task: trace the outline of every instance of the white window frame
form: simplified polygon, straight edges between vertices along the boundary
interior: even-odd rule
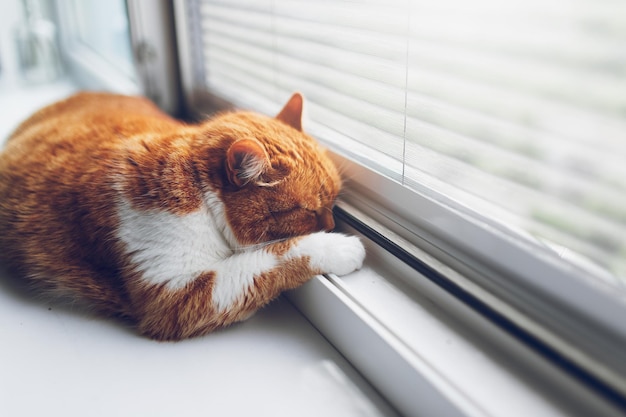
[[[81,88],[96,90],[105,90],[128,94],[138,94],[142,92],[135,76],[124,71],[97,54],[81,42],[75,38],[73,30],[72,11],[71,0],[56,0],[58,25],[61,50],[66,67],[73,81]]]
[[[136,73],[130,74],[95,53],[75,38],[72,31],[71,2],[67,0],[56,0],[58,21],[60,30],[61,51],[73,81],[81,88],[93,90],[103,90],[126,94],[141,94],[147,96],[168,113],[177,115],[181,110],[179,78],[177,65],[172,2],[167,0],[156,0],[148,2],[140,0],[126,0],[126,5],[130,28],[130,42],[133,55],[133,63]]]

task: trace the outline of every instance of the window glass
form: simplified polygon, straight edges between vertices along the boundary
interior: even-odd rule
[[[129,25],[125,0],[111,0],[107,1],[89,0],[71,0],[71,9],[72,37],[130,76],[133,76],[133,67]]]
[[[483,0],[399,1],[205,0],[199,2],[206,86],[238,104],[273,113],[292,91],[302,91],[308,99],[308,130],[340,151],[411,188],[452,199],[475,213],[538,238],[565,258],[621,289],[626,278],[626,45],[626,3],[616,0]]]
[[[624,3],[610,0],[546,1],[542,0],[472,1],[443,0],[438,2],[412,1],[409,36],[406,123],[406,183],[424,182],[485,214],[535,235],[566,257],[584,258],[622,278],[626,277],[626,10]],[[611,280],[606,273],[597,274]]]

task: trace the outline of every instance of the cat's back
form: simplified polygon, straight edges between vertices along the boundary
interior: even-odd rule
[[[126,144],[138,137],[146,137],[179,129],[180,123],[166,115],[146,99],[102,93],[79,93],[66,99],[39,110],[18,127],[0,152],[0,252],[0,258],[10,258],[22,264],[26,258],[42,265],[69,264],[71,257],[85,258],[103,255],[107,249],[102,249],[98,241],[115,227],[111,202],[114,196],[111,180],[118,160],[123,157]]]
[[[59,174],[73,168],[88,168],[105,162],[121,149],[129,138],[138,135],[149,135],[153,132],[162,132],[175,129],[181,124],[159,110],[155,105],[145,98],[118,95],[106,93],[82,92],[43,108],[21,123],[8,139],[0,154],[0,172],[4,185],[9,185],[8,177],[22,176],[35,177],[33,171],[37,171],[43,179],[45,172],[55,172]]]
[[[156,106],[146,99],[105,93],[82,92],[43,108],[22,123],[8,139],[0,154],[0,198],[6,198],[17,193],[28,193],[43,191],[35,188],[47,185],[52,181],[57,186],[78,186],[77,179],[99,170],[104,170],[111,166],[111,160],[118,156],[129,138],[176,129],[180,124],[159,110]]]
[[[128,135],[154,130],[158,131],[171,128],[177,125],[176,121],[160,111],[154,104],[145,98],[104,93],[88,92],[80,92],[68,98],[45,107],[35,113],[23,122],[19,126],[7,140],[7,148],[12,142],[21,141],[26,141],[34,137],[40,142],[62,139],[68,141],[80,139],[87,133],[91,134],[93,139],[102,139],[109,134],[108,140]],[[110,132],[117,135],[110,136]]]

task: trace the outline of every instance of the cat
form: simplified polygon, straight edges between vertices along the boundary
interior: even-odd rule
[[[341,186],[340,176],[324,148],[302,131],[303,96],[296,92],[275,118],[244,111],[225,112],[198,124],[186,124],[167,115],[145,98],[90,92],[82,92],[37,111],[10,135],[0,156],[0,260],[18,276],[43,293],[85,302],[100,314],[127,318],[140,334],[159,340],[177,340],[201,335],[245,319],[286,290],[295,288],[319,273],[347,274],[361,267],[366,254],[359,238],[335,233],[332,208]]]

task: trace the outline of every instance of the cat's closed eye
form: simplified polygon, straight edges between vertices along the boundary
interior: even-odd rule
[[[272,221],[277,229],[288,230],[293,230],[295,235],[309,233],[317,231],[331,231],[334,227],[334,221],[332,217],[332,211],[323,208],[313,209],[302,207],[297,205],[289,208],[276,208],[270,209],[268,218]]]

